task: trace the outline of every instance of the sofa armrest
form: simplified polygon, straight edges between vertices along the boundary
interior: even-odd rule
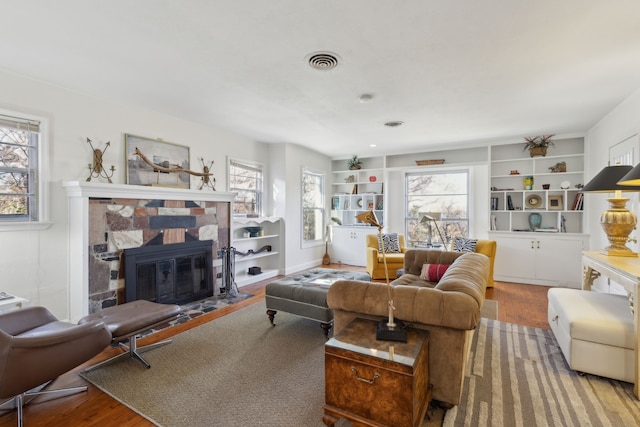
[[[393,286],[393,299],[396,309],[394,313],[395,317],[406,322],[441,326],[463,330],[474,329],[479,322],[480,314],[480,307],[474,298],[462,292],[444,291],[435,288],[406,286]],[[369,282],[351,281],[336,281],[330,288],[327,297],[328,306],[335,310],[341,310],[384,318],[388,317],[388,290],[386,284]]]

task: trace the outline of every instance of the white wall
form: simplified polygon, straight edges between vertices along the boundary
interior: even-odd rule
[[[609,148],[629,138],[637,139],[640,131],[640,88],[603,118],[591,129],[586,133],[585,140],[587,165],[585,173],[585,183],[595,176],[600,170],[606,166],[609,158]],[[610,195],[592,193],[585,196],[585,211],[587,219],[587,231],[590,235],[590,250],[597,250],[609,244],[599,222],[601,213],[608,209],[609,205],[606,199]],[[640,213],[637,194],[631,193],[625,193],[625,197],[631,198],[626,207],[638,215]],[[607,291],[606,280],[601,278],[596,281],[596,287]],[[630,236],[640,239],[639,231],[634,231]]]
[[[189,146],[192,169],[199,170],[201,156],[208,162],[214,160],[213,171],[219,191],[226,191],[226,156],[259,162],[269,158],[270,145],[257,142],[227,131],[160,114],[156,112],[102,100],[98,98],[0,71],[0,109],[16,111],[48,118],[49,131],[44,140],[49,144],[50,157],[49,174],[51,227],[43,231],[16,231],[0,232],[0,268],[3,278],[0,290],[28,298],[36,305],[44,305],[60,318],[68,318],[67,199],[60,182],[70,180],[85,180],[88,174],[87,164],[91,162],[92,154],[86,141],[87,137],[93,140],[95,148],[103,148],[104,143],[111,140],[111,146],[104,155],[104,163],[108,168],[112,163],[117,167],[113,183],[126,183],[124,134],[129,133]],[[329,159],[319,154],[287,147],[287,176],[277,175],[277,185],[283,185],[288,177],[295,177],[295,184],[286,193],[287,198],[299,190],[299,165],[309,161],[319,164],[329,163]],[[310,251],[295,251],[294,262],[298,265],[309,264],[322,256]],[[280,211],[285,190],[280,191],[275,206],[271,196],[272,186],[267,187],[268,211]],[[294,208],[300,196],[291,202],[287,201],[287,212],[277,214],[288,217],[300,217]],[[291,241],[299,240],[298,221],[286,234]],[[192,188],[197,188],[198,178],[192,178]],[[272,172],[267,164],[266,176],[271,176]]]
[[[274,156],[274,168],[275,180],[286,184],[284,199],[279,198],[278,209],[284,209],[284,212],[278,211],[278,216],[283,216],[286,225],[285,246],[285,273],[288,274],[319,265],[322,261],[322,257],[324,253],[324,244],[317,246],[303,248],[301,242],[302,215],[301,198],[302,168],[307,167],[325,173],[325,191],[327,195],[325,202],[327,207],[330,208],[331,182],[331,159],[317,152],[298,145],[288,144],[278,144],[277,150],[273,152]],[[327,209],[327,223],[329,219],[329,209]]]

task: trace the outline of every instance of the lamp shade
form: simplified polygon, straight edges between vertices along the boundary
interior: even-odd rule
[[[636,186],[637,189],[640,189],[640,163],[633,168],[618,181],[618,185],[626,187],[631,186]]]
[[[608,166],[604,168],[582,188],[582,191],[589,192],[602,192],[625,191],[640,191],[640,170],[638,173],[638,184],[622,185],[618,183],[635,168],[629,165],[615,165],[613,166]]]

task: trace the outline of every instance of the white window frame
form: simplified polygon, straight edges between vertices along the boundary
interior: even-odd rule
[[[434,175],[443,174],[462,173],[466,174],[466,185],[467,189],[466,194],[467,215],[466,218],[447,218],[443,216],[438,222],[440,229],[443,234],[445,239],[448,239],[449,244],[452,236],[448,236],[446,232],[446,228],[442,225],[448,221],[457,222],[466,222],[467,235],[463,237],[468,237],[470,231],[471,223],[470,219],[471,213],[471,193],[472,189],[470,180],[472,171],[466,167],[461,169],[436,169],[422,172],[412,172],[404,174],[404,195],[405,225],[405,234],[408,245],[414,241],[410,240],[409,229],[410,223],[421,220],[421,218],[412,217],[409,213],[409,196],[408,181],[411,176],[424,175]]]
[[[227,167],[227,190],[230,192],[238,192],[237,188],[233,186],[233,182],[231,173],[232,167],[236,166],[243,167],[248,170],[253,169],[260,173],[259,182],[255,191],[256,197],[256,206],[254,211],[248,213],[257,215],[262,216],[264,211],[264,189],[265,169],[264,165],[260,163],[232,158],[228,158]],[[236,213],[235,210],[236,201],[234,199],[234,211],[231,213],[235,216],[246,216],[247,213]]]
[[[14,122],[17,128],[22,129],[28,129],[30,124],[38,124],[39,128],[39,134],[37,150],[37,163],[34,170],[30,173],[33,175],[32,179],[37,183],[34,197],[37,205],[35,216],[27,219],[0,218],[0,232],[5,231],[16,231],[48,229],[52,224],[49,219],[49,193],[48,189],[49,177],[49,172],[48,168],[49,160],[49,122],[47,118],[21,112],[8,110],[0,109],[0,119],[9,122]]]
[[[326,189],[327,185],[326,172],[307,167],[302,167],[301,174],[301,179],[300,183],[301,187],[301,197],[300,201],[301,211],[300,233],[301,245],[302,248],[309,248],[323,245],[324,243],[326,230]],[[321,206],[305,207],[304,199],[302,195],[304,192],[304,179],[306,174],[321,177]],[[318,239],[310,240],[305,240],[304,223],[305,211],[309,209],[318,210],[322,219],[320,236]]]

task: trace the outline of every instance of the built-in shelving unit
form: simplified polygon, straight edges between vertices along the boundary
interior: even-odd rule
[[[384,222],[384,157],[362,158],[362,168],[357,170],[350,170],[346,168],[346,160],[333,160],[332,165],[332,188],[331,215],[334,220],[332,225],[356,225],[361,223],[355,216],[366,211],[373,210],[380,221]]]
[[[580,184],[584,184],[584,138],[572,138],[555,141],[544,157],[531,157],[528,150],[523,150],[524,143],[490,146],[491,205],[489,237],[497,242],[497,251],[494,278],[499,280],[543,285],[581,287],[581,253],[588,248],[588,235],[584,234],[583,201],[579,204],[581,197]],[[539,229],[531,229],[530,214],[540,214],[541,222]],[[550,169],[563,161],[566,165],[566,172],[554,172]]]
[[[509,231],[518,232],[530,230],[529,217],[531,213],[539,213],[542,218],[541,230],[553,230],[570,233],[583,233],[583,205],[578,206],[577,202],[581,197],[581,190],[575,186],[584,183],[584,145],[582,137],[564,140],[558,140],[545,157],[530,157],[528,151],[523,151],[524,143],[494,146],[491,147],[491,191],[492,205],[490,230],[495,231]],[[551,172],[550,168],[561,162],[566,163],[566,172]],[[548,190],[542,187],[548,185]],[[532,184],[527,185],[530,179]]]
[[[237,251],[235,258],[235,282],[239,287],[276,276],[281,272],[281,259],[280,254],[283,233],[281,217],[265,217],[253,218],[233,217],[232,245]],[[257,237],[251,237],[245,227],[257,227],[264,228]],[[253,275],[248,273],[251,267],[259,267],[262,273]],[[266,246],[270,246],[271,250],[260,250]]]

